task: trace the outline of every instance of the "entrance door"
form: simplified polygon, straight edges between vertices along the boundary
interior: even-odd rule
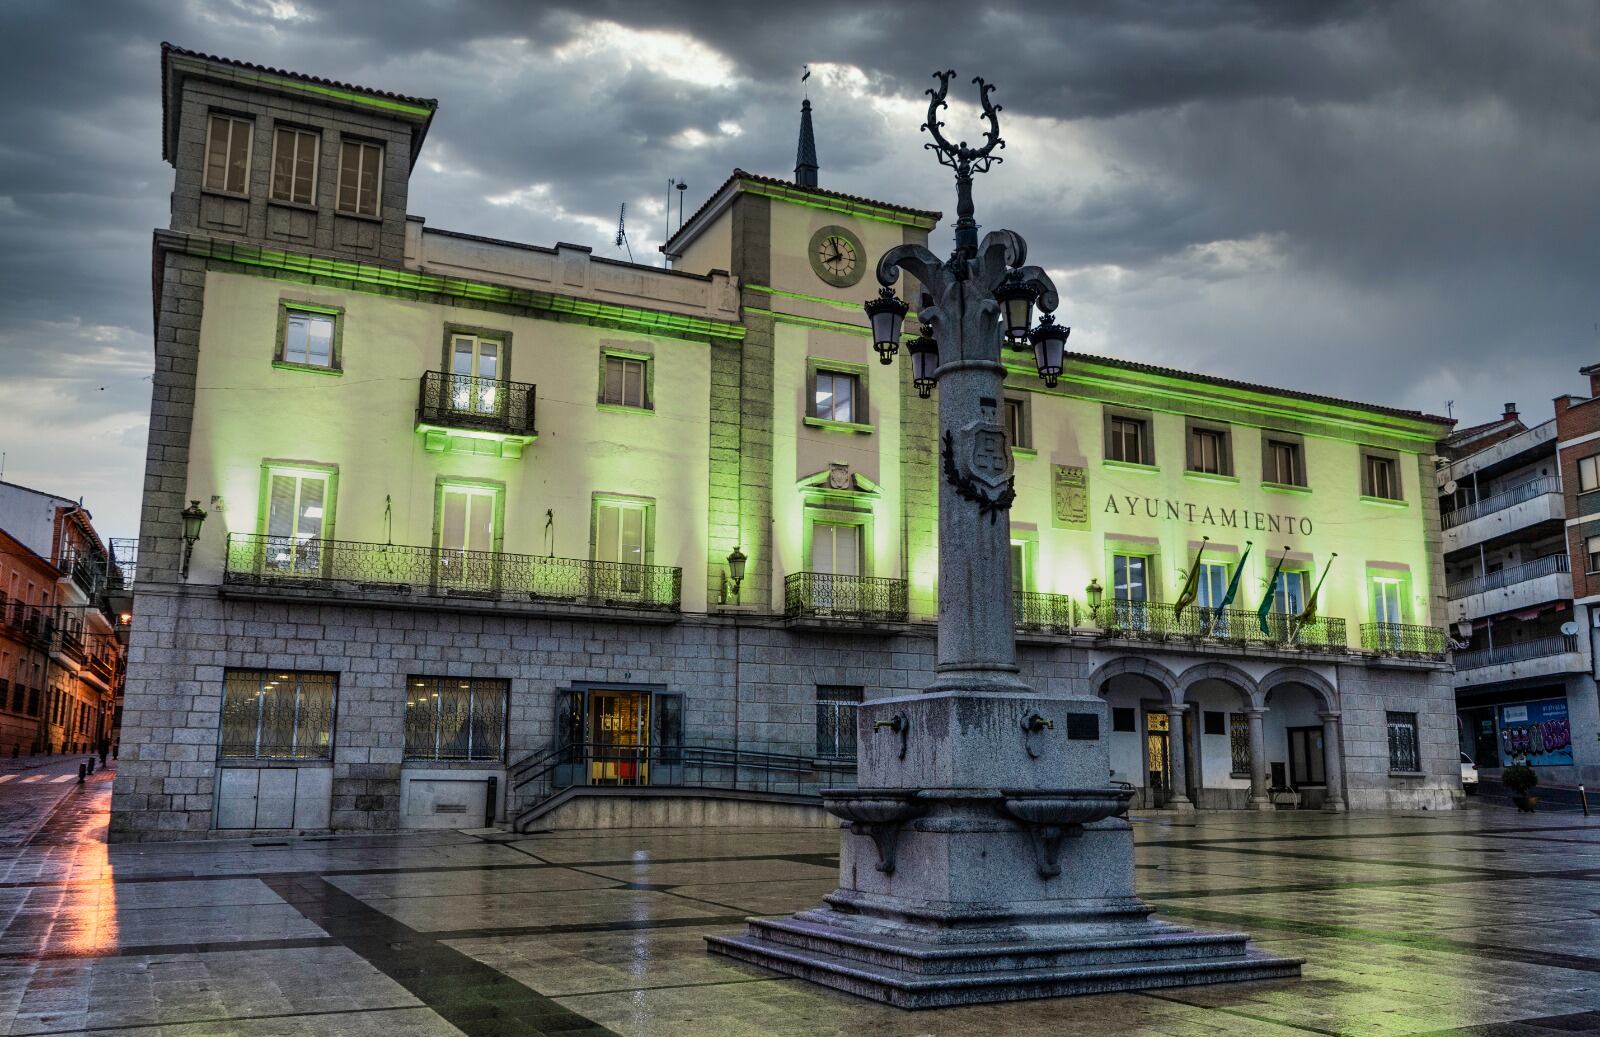
[[[1323,730],[1322,726],[1292,728],[1288,730],[1290,777],[1292,786],[1297,789],[1308,786],[1325,786]]]
[[[495,561],[494,552],[498,490],[494,487],[463,485],[441,486],[437,538],[439,583],[451,588],[485,590],[492,588],[495,581]]]
[[[1147,787],[1152,806],[1163,806],[1171,790],[1170,719],[1166,713],[1156,710],[1146,710],[1147,740]]]
[[[649,785],[650,717],[650,695],[645,692],[597,691],[590,692],[590,727],[595,747],[590,763],[590,783],[600,785]]]

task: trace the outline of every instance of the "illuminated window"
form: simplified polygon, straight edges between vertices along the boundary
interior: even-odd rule
[[[267,494],[262,514],[262,531],[265,535],[262,560],[263,568],[275,572],[317,573],[322,563],[322,542],[331,528],[332,480],[330,473],[323,471],[268,467],[266,471]]]
[[[1307,574],[1301,571],[1285,569],[1278,573],[1273,589],[1273,607],[1272,611],[1280,615],[1291,616],[1297,615],[1304,609]]]
[[[859,379],[857,375],[838,371],[818,370],[815,375],[815,389],[813,395],[813,417],[825,420],[854,423],[862,421],[858,405],[859,389]]]
[[[603,497],[594,500],[593,535],[593,557],[595,561],[615,564],[602,567],[595,573],[594,579],[604,582],[607,589],[617,594],[631,595],[640,593],[645,588],[644,573],[640,567],[650,564],[653,551],[653,503],[647,500]]]
[[[1301,444],[1279,440],[1268,440],[1266,454],[1266,470],[1264,474],[1265,481],[1282,485],[1305,486],[1305,472],[1301,454]]]
[[[504,377],[503,348],[500,341],[473,334],[453,334],[451,338],[450,356],[451,380],[449,403],[453,410],[467,414],[488,415],[498,414],[508,399],[500,380]]]
[[[318,368],[332,369],[336,367],[336,337],[337,315],[285,307],[282,332],[282,350],[278,359],[285,363]]]
[[[336,206],[340,212],[377,217],[380,205],[383,152],[381,145],[361,141],[347,140],[342,142]]]
[[[862,527],[858,525],[817,521],[812,524],[811,572],[844,576],[857,576],[862,574]]]
[[[247,193],[253,123],[248,120],[222,115],[212,115],[208,123],[205,164],[203,182],[204,189],[239,194]]]
[[[258,670],[228,670],[224,677],[220,755],[229,758],[331,759],[338,679],[335,674]]]
[[[1400,476],[1396,459],[1368,453],[1364,455],[1363,492],[1365,496],[1393,500],[1402,500]]]
[[[287,127],[279,127],[275,130],[271,195],[273,200],[309,205],[314,204],[320,135],[314,132]]]
[[[438,580],[449,588],[464,590],[484,590],[494,586],[498,576],[498,560],[496,555],[501,539],[501,489],[498,485],[471,483],[441,483],[438,488],[436,537]]]
[[[406,741],[404,755],[406,759],[497,761],[504,757],[505,725],[509,684],[505,680],[428,677],[412,677],[407,680],[407,700],[405,718]]]
[[[1137,463],[1147,463],[1150,447],[1148,440],[1147,423],[1143,420],[1120,416],[1110,416],[1107,427],[1106,459]]]
[[[651,407],[648,388],[648,361],[642,358],[618,355],[605,355],[601,402],[605,404],[643,409]]]
[[[1013,540],[1010,544],[1011,572],[1012,590],[1017,593],[1028,591],[1031,583],[1028,563],[1028,545],[1027,541]]]

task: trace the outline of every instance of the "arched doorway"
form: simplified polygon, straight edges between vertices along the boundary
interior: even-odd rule
[[[1340,740],[1336,691],[1324,678],[1310,671],[1293,669],[1274,672],[1261,680],[1264,708],[1264,743],[1268,783],[1271,789],[1295,791],[1302,808],[1344,809],[1343,780],[1343,750]]]
[[[1197,809],[1248,809],[1251,804],[1251,781],[1252,769],[1249,715],[1257,689],[1255,680],[1241,670],[1223,663],[1203,663],[1186,671],[1178,677],[1184,703],[1189,707],[1187,714],[1189,796]]]
[[[1164,667],[1144,659],[1124,658],[1106,663],[1091,676],[1091,686],[1105,699],[1111,712],[1110,737],[1111,781],[1128,783],[1136,790],[1135,807],[1189,809],[1184,748],[1185,744],[1181,705],[1175,705],[1176,679]]]

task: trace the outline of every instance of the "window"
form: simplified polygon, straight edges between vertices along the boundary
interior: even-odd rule
[[[642,358],[618,355],[605,355],[604,360],[604,371],[600,403],[643,409],[651,407],[648,389],[648,361]]]
[[[1364,477],[1363,492],[1365,496],[1393,500],[1402,500],[1401,486],[1396,458],[1367,454],[1364,457]]]
[[[817,755],[822,758],[852,760],[857,757],[856,725],[859,706],[863,699],[864,688],[851,686],[818,685],[816,691],[816,713]]]
[[[382,146],[367,142],[347,140],[342,142],[337,195],[337,209],[341,212],[370,216],[378,216],[383,158]]]
[[[329,472],[269,467],[265,471],[267,495],[263,519],[263,531],[267,537],[263,562],[268,569],[281,573],[318,571],[322,563],[322,542],[329,528],[332,508],[331,477]]]
[[[1586,571],[1591,573],[1600,572],[1600,536],[1588,536],[1585,541],[1585,549],[1588,561]]]
[[[224,679],[220,753],[225,758],[330,759],[331,755],[337,688],[336,674],[253,670],[228,670]]]
[[[1231,713],[1229,717],[1229,733],[1232,777],[1248,777],[1251,773],[1251,760],[1248,716],[1241,713]]]
[[[862,574],[862,546],[861,527],[857,525],[817,521],[812,524],[811,572],[847,576],[857,576]]]
[[[285,306],[282,331],[282,347],[278,359],[284,363],[328,369],[334,369],[337,363],[336,348],[337,313],[317,312]]]
[[[1229,568],[1227,563],[1202,561],[1197,587],[1197,602],[1202,608],[1219,609],[1225,596],[1228,582]]]
[[[449,362],[451,378],[450,406],[458,412],[476,414],[496,414],[506,399],[498,380],[504,375],[502,359],[503,351],[500,341],[473,334],[453,334],[451,338]]]
[[[1306,485],[1304,467],[1301,454],[1301,444],[1282,440],[1268,439],[1266,446],[1266,466],[1263,477],[1265,481],[1281,485],[1302,486]]]
[[[315,202],[315,185],[320,137],[317,133],[288,127],[277,127],[274,137],[273,172],[270,198],[309,206]]]
[[[1212,474],[1224,474],[1225,433],[1217,430],[1204,428],[1196,428],[1191,430],[1189,467],[1191,471]]]
[[[405,721],[406,741],[404,754],[406,759],[442,760],[498,761],[503,758],[508,685],[505,680],[425,677],[412,677],[408,679]]]
[[[1377,626],[1375,632],[1378,642],[1376,647],[1396,652],[1402,651],[1404,647],[1404,632],[1400,627],[1405,621],[1403,606],[1403,580],[1395,577],[1371,577],[1370,585],[1374,622]]]
[[[1225,712],[1208,710],[1202,712],[1203,734],[1209,736],[1219,736],[1225,734],[1226,716]]]
[[[248,177],[253,123],[245,119],[213,114],[208,124],[205,167],[202,186],[208,190],[245,194],[248,189]]]
[[[1019,397],[1006,397],[1003,401],[1002,422],[1009,445],[1014,448],[1031,449],[1031,440],[1027,409],[1027,401]]]
[[[1148,560],[1145,556],[1117,554],[1112,559],[1113,619],[1115,627],[1144,629],[1148,621],[1148,593],[1147,572]]]
[[[1287,729],[1291,786],[1297,788],[1308,786],[1321,786],[1326,784],[1323,733],[1322,726],[1295,727]]]
[[[1136,710],[1132,707],[1112,707],[1112,732],[1137,733],[1137,725]]]
[[[607,585],[605,589],[618,594],[637,594],[643,589],[643,573],[637,567],[649,564],[652,547],[652,507],[648,501],[609,499],[595,501],[593,558],[598,562],[621,563],[606,567],[595,574],[595,579]]]
[[[1027,591],[1031,582],[1029,578],[1030,574],[1027,563],[1028,555],[1028,545],[1026,541],[1014,540],[1010,542],[1011,580],[1014,593],[1019,593]]]
[[[1589,492],[1600,488],[1600,453],[1579,459],[1577,465],[1579,492]]]
[[[1390,772],[1420,772],[1421,768],[1417,721],[1417,715],[1413,713],[1390,712],[1386,714]]]
[[[813,396],[813,416],[819,419],[853,423],[861,422],[860,409],[857,404],[859,393],[859,379],[857,375],[838,371],[818,370],[815,375],[815,388]]]
[[[436,535],[439,576],[441,583],[465,589],[491,587],[495,578],[495,553],[500,540],[501,490],[495,485],[441,483],[439,489]]]
[[[1284,569],[1278,573],[1273,589],[1273,613],[1285,616],[1298,616],[1304,607],[1307,578],[1306,572]]]
[[[1146,464],[1146,422],[1139,419],[1117,416],[1110,416],[1108,423],[1108,435],[1106,451],[1106,458],[1112,460]]]

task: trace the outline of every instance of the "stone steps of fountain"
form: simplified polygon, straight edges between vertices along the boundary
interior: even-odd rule
[[[793,917],[750,921],[750,937],[772,944],[922,975],[957,975],[1011,969],[1065,968],[1130,963],[1156,958],[1166,961],[1238,958],[1246,953],[1247,935],[1239,933],[1163,929],[1155,932],[1117,935],[1102,932],[1064,939],[1015,942],[973,940],[965,943],[932,944],[885,933],[859,932]]]
[[[929,974],[837,954],[847,945],[837,941],[802,947],[764,938],[770,930],[753,921],[749,934],[707,938],[708,950],[740,961],[901,1008],[914,1009],[1231,982],[1298,978],[1302,961],[1268,955],[1245,945],[1242,936],[1237,939],[1238,954],[1192,956],[1184,953],[1194,949],[1193,941],[1169,935],[1144,948],[1142,959],[1026,967],[1007,962],[1005,954],[1018,955],[1016,945],[967,948],[970,954],[981,955],[991,948],[999,953],[984,970]],[[1086,949],[1104,953],[1108,944],[1102,943]]]

